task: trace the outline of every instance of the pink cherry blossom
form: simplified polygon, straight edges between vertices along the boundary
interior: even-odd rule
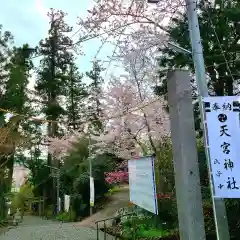
[[[184,0],[162,0],[157,4],[148,4],[147,0],[96,0],[92,8],[88,10],[88,14],[87,18],[79,19],[79,25],[84,27],[85,31],[91,34],[91,36],[97,36],[107,34],[114,37],[121,35],[125,33],[131,33],[136,32],[136,28],[140,31],[144,32],[145,38],[149,38],[148,43],[151,38],[151,42],[159,42],[159,36],[163,35],[163,31],[165,30],[166,21],[180,10],[184,4]]]
[[[97,96],[101,101],[103,112],[101,119],[104,125],[104,131],[98,136],[91,135],[88,130],[81,129],[76,132],[71,132],[61,138],[48,138],[48,145],[49,152],[59,158],[63,158],[74,148],[74,144],[83,136],[89,136],[94,144],[95,153],[107,152],[111,152],[124,159],[129,159],[133,157],[152,153],[157,150],[159,142],[170,136],[170,131],[169,116],[165,109],[165,100],[154,95],[153,88],[159,81],[157,71],[159,68],[157,60],[157,56],[158,48],[169,38],[165,27],[173,16],[181,14],[184,4],[184,0],[162,0],[157,4],[148,4],[147,1],[137,0],[95,0],[92,8],[88,10],[87,18],[79,19],[79,32],[81,36],[78,42],[82,42],[96,37],[104,42],[108,41],[116,46],[116,50],[110,60],[111,61],[116,60],[119,65],[122,65],[125,72],[120,76],[112,76],[107,88]]]
[[[129,159],[133,157],[156,152],[159,142],[170,136],[170,131],[169,116],[164,107],[166,103],[163,99],[155,96],[152,90],[152,86],[143,73],[145,68],[139,68],[137,72],[135,70],[137,66],[133,65],[138,61],[130,61],[131,59],[127,58],[125,64],[129,63],[128,67],[129,67],[125,77],[113,77],[103,95],[104,96],[102,100],[103,116],[101,119],[105,127],[104,131],[98,136],[91,135],[90,137],[95,143],[93,148],[98,150],[98,153],[105,152],[111,152],[123,159]],[[68,153],[74,146],[74,143],[78,140],[80,136],[85,134],[90,135],[87,128],[83,131],[70,134],[61,139],[49,139],[49,151],[53,154],[62,157]]]
[[[61,159],[67,155],[74,147],[74,144],[76,144],[83,134],[83,132],[73,131],[71,131],[71,132],[64,136],[60,138],[56,137],[48,137],[45,139],[48,146],[48,152],[56,157],[56,158]]]
[[[101,39],[102,43],[110,42],[117,46],[113,54],[120,53],[121,55],[121,46],[131,45],[136,46],[149,52],[154,51],[161,46],[168,38],[168,32],[166,28],[167,24],[169,24],[172,18],[181,15],[184,10],[185,2],[184,0],[162,0],[157,3],[159,4],[149,4],[147,0],[95,0],[92,8],[88,10],[88,15],[84,18],[79,18],[79,30],[80,36],[79,43],[94,38]]]
[[[105,97],[105,106],[104,110],[105,116],[109,116],[110,119],[105,120],[105,124],[106,128],[104,133],[94,138],[98,142],[98,146],[114,153],[118,156],[125,159],[129,159],[138,155],[155,152],[159,141],[166,137],[170,137],[170,129],[168,113],[164,109],[165,102],[161,98],[157,98],[150,90],[142,89],[139,85],[128,79],[122,80],[114,78],[110,83],[106,94],[108,98]],[[119,117],[114,118],[114,115]]]
[[[112,185],[110,184],[121,184],[128,183],[129,178],[128,173],[129,172],[119,171],[114,171],[116,172],[111,172],[105,173],[105,180],[108,184]]]

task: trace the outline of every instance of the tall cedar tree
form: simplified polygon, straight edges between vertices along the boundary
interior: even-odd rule
[[[79,127],[82,121],[86,120],[86,118],[84,114],[86,111],[86,106],[85,108],[86,102],[83,101],[85,101],[88,94],[86,89],[86,85],[83,83],[82,78],[83,80],[83,75],[79,73],[78,69],[75,64],[73,59],[72,60],[69,67],[68,80],[66,92],[67,93],[66,97],[67,101],[66,104],[67,116],[69,124],[68,128],[70,129],[77,130]]]
[[[31,57],[34,50],[29,47],[28,44],[23,45],[22,47],[10,49],[8,46],[8,42],[13,40],[13,38],[9,32],[4,32],[2,36],[4,37],[0,40],[1,50],[1,62],[2,72],[0,73],[1,77],[1,102],[0,107],[15,112],[22,114],[26,114],[29,108],[29,103],[27,95],[27,90],[28,80],[30,76],[30,72],[33,66],[32,64]],[[2,169],[7,169],[7,175],[4,183],[1,187],[5,186],[2,192],[3,194],[11,190],[12,176],[13,172],[14,160],[14,156],[17,144],[15,136],[19,136],[18,130],[20,125],[19,121],[14,122],[14,124],[10,124],[11,126],[9,134],[10,138],[11,138],[9,144],[13,145],[7,155],[3,152],[1,152],[1,157],[0,162]],[[5,126],[5,122],[3,113],[1,113],[1,127]],[[3,211],[0,215],[3,217],[4,213]],[[0,200],[1,204],[3,202]]]
[[[4,95],[6,79],[8,75],[8,74],[5,70],[6,67],[9,61],[9,57],[11,53],[11,45],[13,42],[13,38],[12,34],[8,31],[3,31],[3,27],[4,26],[0,25],[0,87],[0,96],[1,102],[2,102]],[[0,122],[1,128],[4,124],[4,113],[2,112],[0,112]]]
[[[24,115],[28,113],[30,108],[29,101],[27,93],[27,86],[29,82],[30,72],[33,68],[33,64],[31,59],[34,49],[30,48],[28,44],[26,44],[21,47],[17,48],[15,47],[13,48],[12,55],[10,58],[10,62],[6,65],[5,69],[8,73],[8,77],[6,79],[5,86],[5,90],[1,104],[3,108],[9,109],[10,111],[19,113]],[[12,178],[14,161],[14,157],[15,151],[14,151],[11,156],[8,162],[7,167],[9,170],[9,189],[11,186]],[[11,131],[17,132],[20,125],[19,121]]]
[[[102,116],[102,111],[100,99],[102,94],[102,86],[104,82],[104,80],[101,75],[102,71],[105,69],[101,66],[99,61],[94,61],[92,66],[92,70],[88,72],[86,72],[86,76],[89,78],[90,82],[88,86],[88,91],[89,95],[88,100],[88,113],[87,117],[89,122],[91,123],[90,126],[91,130],[93,134],[99,134],[103,128],[103,127],[102,123],[100,119]]]
[[[66,75],[65,75],[68,68],[69,63],[72,57],[71,49],[73,45],[72,40],[67,35],[72,31],[72,27],[70,27],[65,23],[64,19],[66,15],[64,12],[52,9],[50,9],[48,16],[50,20],[50,28],[48,32],[48,37],[40,41],[39,48],[39,54],[43,56],[42,60],[40,62],[40,66],[38,70],[38,78],[36,82],[36,89],[38,92],[40,97],[47,103],[43,105],[42,111],[46,116],[48,120],[58,121],[65,112],[63,108],[59,102],[60,97],[64,95],[67,82]],[[51,196],[49,202],[53,204],[54,208],[56,205],[56,178],[52,178],[52,189],[51,186],[48,190],[47,196]],[[58,135],[59,131],[59,125],[55,122],[50,122],[48,125],[48,136],[52,137]],[[48,154],[48,165],[57,166],[60,164]],[[53,210],[56,211],[56,208]]]
[[[232,96],[233,95],[239,94],[238,83],[239,85],[239,69],[240,65],[239,54],[240,45],[239,41],[240,37],[240,2],[236,0],[227,1],[217,0],[211,5],[201,0],[198,6],[199,10],[199,22],[203,47],[207,74],[209,78],[208,85],[210,95],[215,95],[219,96],[228,95]],[[168,48],[160,49],[163,57],[160,58],[160,85],[155,89],[157,94],[160,95],[167,93],[166,78],[166,69],[173,68],[186,68],[193,72],[194,72],[194,68],[193,61],[190,56],[173,50]],[[171,41],[186,49],[191,49],[189,36],[187,15],[185,12],[181,17],[173,18],[172,21],[168,28]],[[195,106],[196,127],[199,131],[200,126],[198,106]],[[193,96],[197,96],[196,85],[194,79],[192,82],[193,92]],[[227,66],[224,56],[226,57],[230,71]],[[218,40],[220,41],[221,47],[219,46]],[[216,32],[215,35],[214,28]],[[224,53],[223,56],[222,49]]]
[[[5,70],[4,70],[6,65],[8,61],[7,61],[9,56],[10,46],[13,40],[13,37],[10,32],[6,31],[3,31],[3,27],[4,26],[0,25],[0,98],[1,102],[2,102],[4,91],[4,85],[7,74]],[[6,192],[8,188],[8,182],[5,177],[6,177],[5,167],[1,167],[0,172],[0,219],[5,219],[6,215],[5,200],[4,195]],[[0,125],[1,129],[3,127],[5,122],[4,113],[0,111]],[[0,165],[2,166],[6,160],[6,159],[1,156],[0,161]],[[0,153],[1,155],[4,153]]]

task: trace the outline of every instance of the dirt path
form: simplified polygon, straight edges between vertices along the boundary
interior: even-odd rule
[[[111,201],[104,206],[104,209],[101,210],[95,214],[90,217],[87,218],[80,222],[75,224],[75,226],[80,227],[86,227],[95,228],[96,226],[95,222],[100,220],[112,217],[116,214],[117,210],[124,207],[127,207],[129,202],[129,190],[128,186],[125,186],[125,187],[121,189],[122,190],[116,193],[111,196]]]

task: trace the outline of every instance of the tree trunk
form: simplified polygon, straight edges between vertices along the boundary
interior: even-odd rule
[[[4,195],[6,192],[6,181],[5,181],[3,172],[0,172],[0,220],[2,220],[6,219],[7,213],[6,205],[6,201]]]
[[[234,95],[233,90],[233,80],[231,76],[227,77],[226,76],[225,82],[226,80],[226,92],[228,96],[233,96]]]
[[[71,102],[72,119],[72,124],[73,130],[76,130],[76,114],[74,104],[75,106],[74,101],[74,93],[73,78],[73,67],[71,64],[70,69],[70,86],[71,84],[70,88]]]
[[[156,145],[155,147],[150,131],[151,133],[151,131],[147,118],[147,116],[143,109],[140,110],[142,111],[144,118],[145,124],[147,129],[147,133],[150,144],[152,148],[153,153],[156,153],[157,152]],[[136,82],[138,91],[139,97],[142,102],[144,102],[144,100],[141,90],[139,79],[137,78],[137,74],[135,70],[134,73],[134,78]]]
[[[14,166],[14,154],[11,154],[9,157],[8,161],[7,162],[8,175],[8,179],[7,184],[8,184],[7,189],[7,191],[11,191],[12,187],[12,181]]]

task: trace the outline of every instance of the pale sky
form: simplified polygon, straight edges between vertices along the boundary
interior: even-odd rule
[[[5,0],[0,9],[0,22],[3,26],[3,30],[9,30],[14,35],[15,41],[15,45],[19,46],[25,43],[29,43],[34,48],[39,42],[39,40],[46,37],[49,26],[46,14],[50,8],[62,10],[68,14],[66,20],[69,25],[73,27],[73,33],[79,29],[76,24],[78,16],[83,17],[88,14],[87,10],[93,6],[93,0],[21,0],[23,1],[16,0]],[[84,47],[85,56],[79,56],[77,63],[81,72],[85,72],[91,68],[91,62],[94,58],[101,44],[99,40],[95,39],[85,43],[83,47]],[[107,60],[107,56],[112,55],[113,47],[108,45],[104,47],[98,55],[98,59]],[[113,70],[111,66],[108,71],[109,75]],[[77,40],[77,33],[72,40]],[[32,88],[35,83],[31,82],[30,87]],[[37,59],[33,62],[38,63]]]

